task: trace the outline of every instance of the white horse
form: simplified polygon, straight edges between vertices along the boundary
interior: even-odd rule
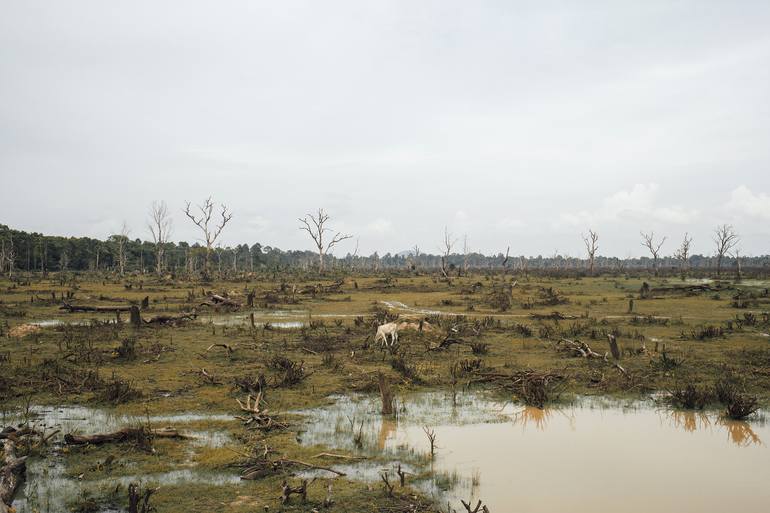
[[[428,332],[433,331],[433,327],[426,321],[414,322],[400,321],[402,322],[390,322],[379,326],[374,339],[375,343],[379,341],[382,347],[393,347],[398,341],[398,335],[399,331],[411,329],[417,332]],[[388,336],[390,336],[390,341],[388,344]]]
[[[393,347],[398,341],[398,332],[402,323],[395,322],[391,322],[378,326],[374,341],[375,343],[379,341],[383,347]],[[388,336],[390,336],[390,341],[388,344]]]

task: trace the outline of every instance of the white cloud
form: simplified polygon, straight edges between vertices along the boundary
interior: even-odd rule
[[[749,188],[742,185],[735,189],[731,193],[730,200],[726,203],[725,208],[731,213],[764,219],[770,219],[770,196],[764,193],[760,192],[756,194]]]
[[[638,221],[652,220],[664,223],[685,224],[695,221],[699,216],[699,212],[694,209],[689,209],[678,205],[668,206],[659,205],[657,199],[659,188],[658,184],[651,183],[649,184],[636,184],[629,190],[622,190],[604,199],[600,207],[594,210],[584,210],[576,212],[563,213],[555,224],[557,227],[565,225],[574,226],[587,226],[624,219]]]

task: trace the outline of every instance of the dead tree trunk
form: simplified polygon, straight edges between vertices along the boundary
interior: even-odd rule
[[[3,442],[4,457],[0,469],[0,513],[7,513],[12,510],[11,506],[15,492],[18,487],[23,480],[26,470],[26,457],[16,457],[15,441],[6,438]]]
[[[130,309],[130,324],[136,329],[141,328],[142,321],[139,308],[133,304]]]
[[[124,428],[115,432],[89,435],[80,435],[69,433],[64,436],[65,443],[69,445],[85,445],[89,444],[96,445],[100,445],[106,443],[119,443],[127,441],[134,440],[144,437],[167,438],[185,439],[187,436],[180,434],[176,429],[168,428],[149,430],[142,428]]]
[[[149,513],[155,510],[149,504],[149,500],[151,496],[157,489],[147,488],[142,492],[139,491],[139,486],[135,483],[131,483],[128,488],[128,496],[129,502],[128,513]]]
[[[613,356],[613,359],[618,360],[621,358],[621,354],[615,336],[611,334],[608,334],[608,339],[612,356]]]

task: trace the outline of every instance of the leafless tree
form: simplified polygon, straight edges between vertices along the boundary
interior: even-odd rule
[[[648,234],[640,231],[642,238],[642,245],[647,248],[650,252],[653,258],[653,267],[655,276],[659,275],[658,274],[658,262],[660,250],[667,238],[665,236],[658,242],[655,241],[655,236],[653,231]]]
[[[0,274],[4,272],[7,266],[8,274],[8,278],[12,278],[15,265],[16,255],[12,237],[7,242],[3,239],[0,246]]]
[[[598,245],[598,234],[590,229],[588,235],[582,235],[583,240],[587,251],[589,263],[589,274],[594,275],[595,255],[599,248]]]
[[[508,267],[509,258],[510,258],[509,254],[510,250],[510,246],[507,246],[506,252],[504,257],[502,261],[502,268],[504,269],[505,273],[507,273]]]
[[[321,208],[319,208],[316,215],[308,214],[303,218],[298,219],[303,224],[299,228],[309,234],[317,248],[319,256],[319,271],[321,274],[324,270],[324,257],[332,247],[344,240],[352,238],[352,235],[348,235],[338,232],[327,241],[325,234],[334,231],[325,225],[331,217]]]
[[[452,234],[448,230],[448,229],[445,225],[444,236],[440,247],[442,252],[441,261],[441,271],[444,278],[449,279],[448,270],[448,260],[454,245],[457,241],[452,238]]]
[[[349,255],[349,265],[350,269],[355,269],[358,256],[360,238],[356,237],[356,244],[353,253]]]
[[[410,266],[412,270],[416,270],[419,264],[419,258],[422,253],[421,252],[419,245],[415,244],[410,251],[409,259],[411,262]]]
[[[211,255],[214,245],[224,228],[231,219],[233,215],[224,204],[220,204],[220,211],[221,219],[218,221],[213,220],[215,206],[210,195],[202,205],[196,205],[200,214],[194,214],[191,210],[191,204],[188,200],[184,212],[187,217],[200,229],[203,236],[200,240],[205,243],[206,247],[204,273],[207,278],[210,274],[210,265]]]
[[[463,238],[463,274],[467,276],[469,265],[469,256],[471,251],[468,242],[468,237],[466,233]]]
[[[518,269],[519,271],[524,273],[525,277],[528,277],[528,272],[529,260],[525,257],[523,255],[518,257]]]
[[[724,257],[740,242],[740,238],[731,225],[724,224],[715,228],[713,239],[716,245],[717,261],[717,276],[721,276],[721,268]]]
[[[732,251],[731,255],[736,261],[736,280],[740,281],[742,279],[741,268],[741,252],[740,248],[736,248]]]
[[[59,267],[61,271],[65,271],[68,269],[69,261],[69,255],[67,249],[63,249],[60,253],[59,263]]]
[[[165,250],[165,245],[169,242],[172,231],[172,220],[167,205],[165,201],[154,201],[151,206],[150,213],[150,219],[148,226],[155,244],[156,262],[156,272],[159,276],[163,273]]]
[[[680,268],[683,273],[688,270],[690,253],[691,244],[693,239],[690,237],[688,233],[685,233],[684,237],[680,246],[677,250],[675,254],[675,258],[680,261]]]
[[[118,234],[113,235],[111,238],[115,246],[119,274],[122,276],[125,274],[125,270],[127,263],[127,256],[126,247],[129,240],[130,230],[126,222],[124,221]]]

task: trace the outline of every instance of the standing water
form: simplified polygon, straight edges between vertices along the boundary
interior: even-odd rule
[[[475,394],[461,396],[454,407],[451,397],[433,393],[410,397],[400,406],[397,421],[378,415],[378,399],[341,397],[331,407],[308,413],[312,419],[301,439],[307,445],[324,444],[371,456],[384,455],[392,461],[420,462],[427,478],[418,480],[415,484],[442,504],[461,510],[460,499],[484,502],[494,513],[575,512],[722,512],[726,511],[765,512],[770,504],[770,451],[764,442],[770,439],[770,429],[762,419],[750,423],[725,420],[716,413],[677,412],[658,410],[652,402],[625,403],[583,399],[570,406],[543,409],[497,404]],[[433,428],[438,448],[433,463],[428,463],[429,443],[422,426]],[[367,479],[380,480],[377,471],[358,473]],[[356,447],[354,433],[363,432],[363,442]]]

